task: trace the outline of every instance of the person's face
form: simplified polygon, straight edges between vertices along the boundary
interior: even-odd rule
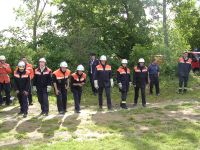
[[[94,60],[96,59],[96,56],[91,56],[91,59]]]
[[[23,72],[25,68],[23,67],[19,67],[19,71],[22,72]]]
[[[27,59],[26,58],[22,58],[22,60],[26,65],[27,63]]]
[[[122,64],[123,67],[127,67],[127,64]]]
[[[184,53],[184,55],[183,55],[185,58],[188,57],[188,53]]]
[[[144,63],[139,63],[140,66],[144,66]]]
[[[39,63],[40,68],[46,67],[45,66],[46,63],[42,61],[40,62]]]
[[[102,60],[101,62],[104,66],[106,63],[106,61]]]
[[[157,64],[157,60],[155,60],[154,59],[153,64]]]
[[[77,71],[79,75],[82,75],[83,71]]]
[[[4,64],[5,62],[5,60],[0,60],[0,63]]]
[[[65,67],[61,67],[61,71],[64,72],[66,72],[67,68]]]

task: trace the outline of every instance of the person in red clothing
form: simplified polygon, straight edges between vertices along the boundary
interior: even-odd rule
[[[10,79],[9,75],[12,71],[9,64],[6,63],[6,59],[5,56],[1,55],[0,58],[0,105],[4,104],[3,103],[3,101],[1,93],[4,89],[6,96],[6,105],[10,105],[10,88],[11,90],[10,85]]]
[[[26,67],[26,71],[27,69],[30,73],[30,86],[28,98],[29,102],[29,105],[33,105],[32,92],[32,81],[34,77],[34,72],[32,64],[28,63],[28,61],[26,57],[22,57],[22,59],[21,60],[25,63]]]
[[[86,74],[84,72],[85,69],[84,69],[83,65],[78,65],[77,70],[76,72],[72,74],[71,79],[71,90],[73,93],[74,100],[75,106],[75,111],[76,113],[80,113],[80,105],[82,93],[82,87],[85,85],[86,81]]]
[[[52,78],[55,91],[55,92],[57,99],[57,106],[59,114],[64,114],[67,110],[67,91],[69,88],[69,79],[71,72],[68,68],[68,64],[64,61],[65,62],[61,62],[60,67],[60,68],[53,72],[53,74]]]

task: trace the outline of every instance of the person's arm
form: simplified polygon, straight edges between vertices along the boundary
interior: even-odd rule
[[[117,83],[121,83],[121,77],[119,71],[117,71]]]
[[[50,73],[48,75],[48,81],[47,85],[50,86],[52,85],[52,72],[50,70]]]
[[[30,77],[29,75],[27,79],[26,77],[26,82],[25,91],[28,92],[30,88]]]
[[[147,85],[149,82],[149,74],[147,70],[146,75],[146,79],[145,77],[146,83]]]
[[[133,85],[136,85],[136,73],[134,69],[133,74]]]
[[[13,78],[14,82],[13,83],[13,87],[15,91],[19,91],[17,81],[16,77],[14,76]]]
[[[10,74],[12,71],[9,64],[8,65],[4,65],[4,67],[7,73]]]

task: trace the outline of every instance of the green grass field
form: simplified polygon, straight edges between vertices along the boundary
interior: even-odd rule
[[[140,104],[137,108],[132,108],[133,98],[133,88],[131,88],[128,99],[129,110],[123,110],[119,108],[120,98],[120,94],[116,86],[112,91],[112,97],[114,109],[112,112],[107,111],[106,106],[105,106],[103,111],[98,111],[98,105],[97,97],[91,95],[90,88],[85,86],[82,102],[82,110],[81,114],[75,114],[74,112],[72,96],[70,91],[68,103],[69,107],[68,112],[63,116],[58,115],[54,95],[50,96],[50,113],[48,117],[44,117],[38,116],[40,109],[36,97],[34,97],[34,105],[29,107],[29,116],[25,119],[17,115],[19,108],[18,102],[16,100],[14,105],[0,108],[0,149],[4,150],[8,149],[12,149],[16,150],[20,149],[41,150],[158,150],[195,150],[200,149],[200,78],[191,76],[189,86],[190,88],[188,93],[183,95],[177,94],[178,79],[174,78],[161,77],[161,94],[159,97],[153,96],[149,96],[147,91],[147,108],[143,108]],[[104,105],[106,102],[104,98]]]

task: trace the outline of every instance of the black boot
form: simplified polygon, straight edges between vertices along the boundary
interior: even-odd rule
[[[182,89],[179,88],[179,89],[178,93],[181,94],[182,94]]]

